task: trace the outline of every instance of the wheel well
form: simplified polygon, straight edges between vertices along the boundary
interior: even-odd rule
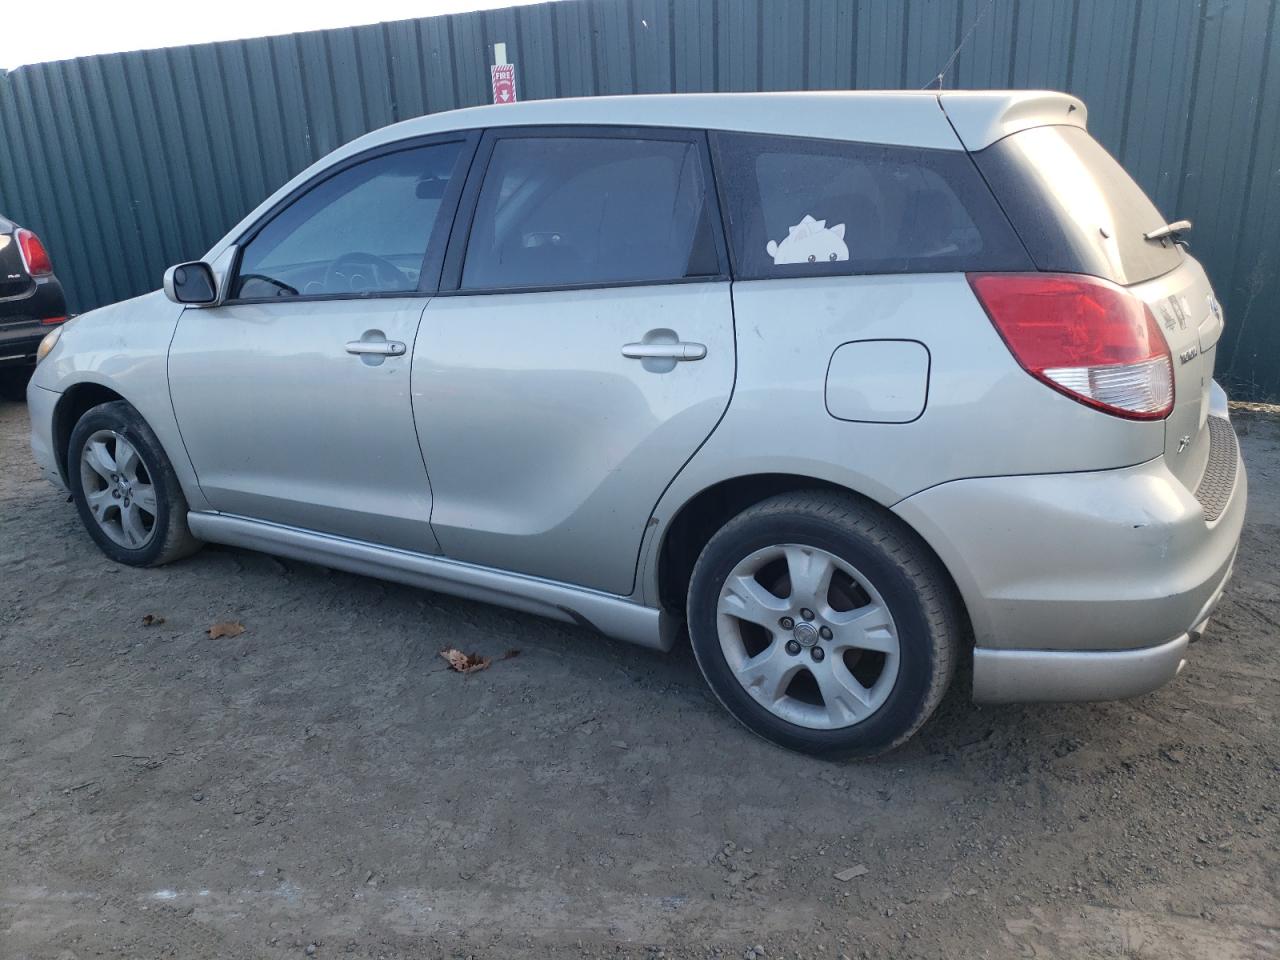
[[[58,467],[64,480],[69,482],[68,463],[68,447],[70,436],[80,418],[90,409],[104,403],[124,400],[121,396],[107,387],[94,383],[81,383],[67,389],[55,407],[53,427],[53,438]]]
[[[665,536],[659,556],[659,596],[662,606],[683,618],[686,595],[695,563],[708,541],[724,524],[747,508],[777,494],[799,490],[825,489],[847,491],[838,485],[804,476],[785,474],[760,474],[728,479],[701,491],[681,508],[672,521]]]
[[[686,597],[694,565],[709,540],[724,524],[747,508],[777,494],[802,490],[831,490],[856,496],[892,517],[933,556],[948,581],[967,632],[968,616],[963,599],[949,571],[930,545],[905,522],[874,501],[843,486],[805,476],[785,474],[763,474],[733,478],[714,485],[700,492],[678,511],[667,530],[659,555],[658,582],[660,604],[683,620]]]

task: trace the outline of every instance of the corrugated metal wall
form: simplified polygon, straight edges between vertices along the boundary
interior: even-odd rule
[[[1242,397],[1280,398],[1280,0],[563,0],[533,6],[270,38],[105,56],[21,68],[0,79],[0,210],[38,231],[49,243],[76,310],[82,310],[156,288],[167,264],[199,255],[265,195],[311,161],[366,130],[419,114],[487,102],[491,43],[506,42],[522,99],[635,92],[922,87],[935,75],[980,13],[987,12],[954,64],[947,86],[1064,88],[1088,102],[1092,130],[1131,170],[1167,214],[1194,219],[1193,251],[1204,261],[1227,308],[1229,323],[1218,370]]]

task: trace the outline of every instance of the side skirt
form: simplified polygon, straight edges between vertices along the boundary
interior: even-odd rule
[[[659,630],[660,612],[618,596],[533,577],[281,525],[225,514],[191,511],[187,520],[192,533],[199,539],[259,551],[489,603],[589,627],[607,635],[663,652],[671,648],[670,631]]]

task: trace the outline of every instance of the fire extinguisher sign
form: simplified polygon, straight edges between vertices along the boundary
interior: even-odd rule
[[[499,104],[516,102],[517,96],[514,69],[514,65],[507,63],[491,64],[491,76],[493,103]]]

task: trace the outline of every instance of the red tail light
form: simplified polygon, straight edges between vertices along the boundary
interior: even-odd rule
[[[55,316],[41,319],[40,323],[43,325],[55,325],[63,323],[67,320],[66,316]]]
[[[1100,279],[1085,276],[1038,274],[971,274],[968,278],[973,290],[1017,362],[1033,376],[1078,402],[1121,417],[1144,420],[1162,419],[1172,411],[1174,395],[1172,358],[1167,344],[1148,306],[1122,288]]]
[[[16,238],[24,263],[29,274],[34,277],[51,275],[53,271],[51,260],[47,251],[40,239],[32,231],[20,227],[15,233]]]

